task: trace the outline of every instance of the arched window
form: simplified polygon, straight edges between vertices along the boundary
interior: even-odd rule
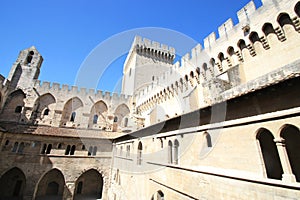
[[[45,109],[43,114],[45,115],[49,115],[49,109],[47,109],[49,108]]]
[[[142,151],[143,149],[142,144],[140,141],[138,144],[137,159],[137,165],[141,165],[142,161]]]
[[[113,121],[114,123],[118,122],[118,118],[119,117],[115,116]]]
[[[41,154],[45,154],[47,148],[47,144],[44,144],[41,150]]]
[[[16,152],[18,147],[18,142],[15,142],[13,147],[12,152]]]
[[[9,143],[9,140],[6,140],[5,145],[6,147]]]
[[[298,17],[300,17],[300,2],[298,2],[295,7],[294,9],[296,14],[297,14]]]
[[[98,115],[94,115],[93,120],[93,124],[97,124],[98,119]]]
[[[197,76],[201,75],[200,74],[200,68],[198,66],[196,69]],[[206,66],[207,68],[207,63]]]
[[[57,147],[59,149],[63,148],[62,147],[62,144],[60,142]]]
[[[224,55],[221,51],[218,56],[218,58],[220,61],[221,62],[225,60],[225,59]]]
[[[290,17],[287,13],[283,13],[279,14],[279,15],[277,20],[281,27],[283,27],[285,25],[290,24],[288,25],[293,25],[293,23]]]
[[[297,183],[298,182],[300,182],[300,132],[298,128],[294,126],[290,125],[287,125],[287,126],[283,128],[281,132],[281,136],[285,141],[286,150],[288,155],[289,160],[293,174],[295,175]]]
[[[93,149],[93,154],[91,155],[96,156],[97,152],[97,146],[94,146]]]
[[[185,75],[185,81],[186,81],[190,80],[188,79],[188,75]]]
[[[164,200],[164,194],[160,189],[157,193],[157,200]]]
[[[215,64],[215,60],[216,59],[212,58],[210,60],[210,65],[213,67]]]
[[[212,143],[210,134],[206,132],[204,135],[205,136],[206,146],[208,147],[212,147]]]
[[[178,164],[179,158],[179,143],[177,139],[175,139],[174,144],[174,164]]]
[[[22,109],[22,106],[17,106],[15,109],[15,113],[21,113]]]
[[[20,144],[17,152],[19,153],[23,153],[23,151],[25,147],[25,146],[24,142],[21,142]]]
[[[91,156],[93,151],[93,147],[91,146],[90,145],[88,152],[88,156]]]
[[[252,43],[253,44],[258,41],[259,43],[260,39],[257,33],[258,32],[251,32],[251,35],[250,33],[249,38]]]
[[[48,144],[46,154],[50,154],[52,149],[52,144]]]
[[[71,116],[70,121],[73,122],[75,121],[76,113],[77,112],[72,112]]]
[[[30,51],[28,55],[26,60],[28,65],[30,63],[31,63],[34,53],[33,51]]]
[[[74,155],[75,153],[76,146],[74,145],[72,145],[70,153],[70,155]]]
[[[85,150],[85,145],[82,145],[82,150]]]
[[[238,44],[237,44],[241,51],[245,48],[246,48],[246,44],[244,40],[240,39],[242,40],[239,40]]]
[[[171,164],[173,163],[172,152],[173,148],[172,141],[169,140],[168,143],[168,163]]]
[[[207,71],[208,67],[207,68],[207,63],[203,63],[202,68],[204,71]],[[199,73],[200,75],[200,70]]]
[[[258,132],[256,137],[259,143],[264,163],[267,175],[268,178],[281,180],[283,172],[283,171],[280,160],[276,145],[274,141],[274,138],[271,132],[266,129],[262,129]]]
[[[267,35],[274,33],[275,35],[275,31],[272,24],[270,23],[265,23],[262,28],[263,33],[264,31],[265,36],[269,36]]]
[[[68,144],[67,147],[65,151],[65,155],[69,155],[71,148],[70,144],[69,146]]]
[[[194,78],[194,72],[192,71],[190,71],[190,77],[193,78]]]
[[[233,56],[235,54],[234,49],[231,45],[230,47],[228,47],[227,51],[228,55]]]
[[[78,182],[76,193],[77,194],[81,194],[82,193],[83,183],[81,180],[80,182]]]

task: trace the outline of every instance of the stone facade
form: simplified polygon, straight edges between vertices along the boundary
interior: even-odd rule
[[[54,83],[40,82],[38,79],[43,60],[41,54],[33,47],[21,51],[7,78],[0,75],[0,199],[107,199],[111,200],[134,199],[300,199],[300,122],[300,97],[299,93],[300,57],[300,2],[295,0],[263,0],[263,6],[257,9],[252,1],[238,12],[239,24],[233,25],[231,18],[219,27],[219,39],[214,32],[204,40],[204,48],[199,44],[183,57],[180,62],[174,63],[175,49],[171,47],[137,36],[133,43],[123,68],[122,95]]]

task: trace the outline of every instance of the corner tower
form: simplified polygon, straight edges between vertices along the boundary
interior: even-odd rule
[[[175,49],[166,45],[161,44],[157,42],[151,41],[145,38],[144,39],[139,36],[136,36],[133,43],[129,53],[124,64],[123,69],[122,92],[123,94],[132,95],[140,89],[154,82],[157,78],[159,76],[173,66],[173,64],[175,57]]]
[[[29,87],[32,86],[33,82],[38,79],[40,72],[41,65],[43,61],[43,59],[39,52],[38,52],[34,46],[33,46],[29,48],[21,51],[17,59],[13,65],[8,76],[8,80],[11,82],[10,86],[12,89],[21,88],[19,89],[24,89]]]

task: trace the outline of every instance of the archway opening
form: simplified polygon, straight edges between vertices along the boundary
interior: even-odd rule
[[[0,199],[11,200],[19,200],[23,199],[23,193],[25,188],[26,182],[26,178],[24,174],[20,169],[15,167],[11,169],[1,176],[0,181]]]
[[[37,186],[37,189],[35,194],[36,198],[36,200],[60,200],[62,199],[65,186],[65,182],[63,174],[57,169],[53,169],[49,171],[44,175],[43,175],[39,182]]]
[[[257,139],[259,142],[265,167],[267,176],[268,178],[281,180],[283,172],[283,171],[280,160],[276,145],[274,141],[274,138],[272,134],[269,130],[265,129],[261,129],[257,134]]]
[[[285,143],[286,149],[290,163],[292,170],[292,171],[296,178],[297,182],[300,182],[300,132],[298,128],[294,126],[290,125],[288,125],[282,130],[281,135],[285,140]]]
[[[100,199],[102,198],[103,184],[103,178],[101,174],[96,170],[95,169],[91,169],[85,172],[77,179],[75,187],[75,191],[74,200],[89,199]]]

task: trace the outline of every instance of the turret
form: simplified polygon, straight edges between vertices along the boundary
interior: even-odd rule
[[[157,42],[151,41],[145,38],[143,40],[140,36],[136,36],[133,43],[130,51],[124,64],[123,71],[122,94],[132,95],[140,88],[155,81],[157,77],[168,70],[173,64],[175,57],[175,49],[166,45]]]
[[[11,82],[10,86],[12,89],[19,88],[23,89],[28,87],[33,86],[34,82],[38,79],[40,72],[40,68],[43,61],[42,57],[39,53],[34,46],[33,46],[29,48],[21,51],[15,63],[14,63],[8,76],[8,80]]]

